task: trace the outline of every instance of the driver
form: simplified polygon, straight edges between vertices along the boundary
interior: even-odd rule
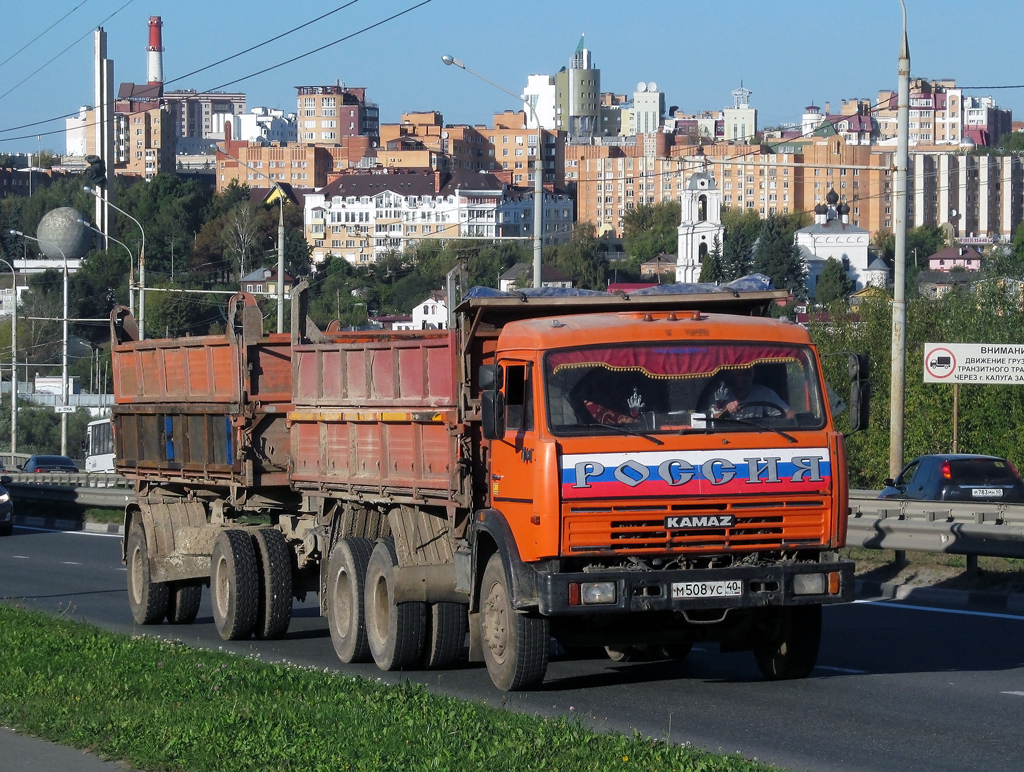
[[[722,382],[714,396],[713,417],[718,418],[727,415],[738,418],[757,418],[783,415],[788,418],[795,417],[795,411],[771,388],[762,384],[754,383],[754,374],[751,366],[724,371]]]

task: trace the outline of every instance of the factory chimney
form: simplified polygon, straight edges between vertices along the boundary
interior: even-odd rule
[[[163,82],[162,54],[163,50],[162,41],[162,20],[160,16],[151,16],[149,20],[149,42],[147,48],[147,76],[149,85],[159,84]]]

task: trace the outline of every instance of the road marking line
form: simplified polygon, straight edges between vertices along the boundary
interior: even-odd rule
[[[1006,695],[1024,697],[1024,691],[1004,691],[1000,693]]]
[[[63,561],[62,564],[69,565],[83,565],[79,562],[69,561]]]
[[[831,666],[821,665],[817,665],[816,669],[824,670],[848,674],[854,674],[859,675],[868,674],[869,671]]]
[[[17,555],[13,555],[12,558],[17,559],[30,559],[30,557],[29,556]]]
[[[53,533],[63,533],[75,535],[95,536],[120,539],[123,537],[118,533],[114,534],[110,533],[102,533],[87,531],[69,531],[61,529],[53,529],[38,527],[19,525],[16,527],[23,530]]]
[[[897,603],[884,601],[856,600],[852,603],[912,610],[927,611],[956,615],[962,615],[1024,621],[1024,616],[1020,615],[958,609],[952,609],[919,605],[907,603]]]

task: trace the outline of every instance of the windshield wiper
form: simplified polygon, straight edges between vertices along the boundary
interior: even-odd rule
[[[597,424],[604,428],[610,428],[623,434],[640,437],[648,440],[657,445],[664,445],[663,441],[645,432],[634,430],[618,424],[603,424]]]
[[[797,440],[791,435],[776,427],[762,424],[750,419],[733,416],[725,416],[717,417],[709,416],[704,420],[709,421],[722,421],[739,423],[757,428],[762,430],[767,429],[773,431],[786,439],[791,443],[797,443]]]

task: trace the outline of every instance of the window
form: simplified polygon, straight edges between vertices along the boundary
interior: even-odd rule
[[[531,394],[532,388],[529,365],[523,364],[510,364],[505,366],[505,383],[506,429],[516,431],[532,431],[534,427],[533,423],[533,410]]]

